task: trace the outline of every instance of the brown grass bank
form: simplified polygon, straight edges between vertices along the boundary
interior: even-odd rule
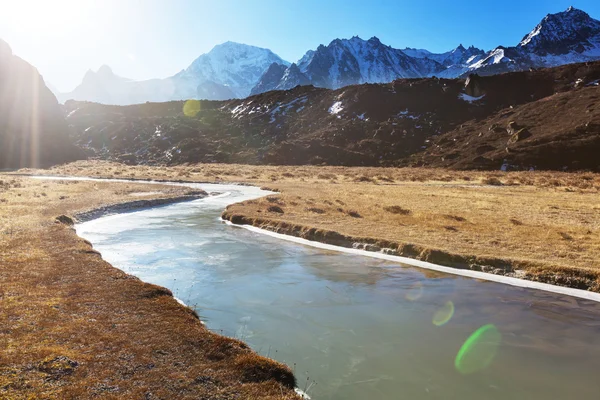
[[[89,243],[76,236],[66,216],[116,203],[137,201],[141,199],[167,201],[191,194],[186,188],[142,184],[59,181],[45,181],[0,174],[0,399],[78,399],[99,397],[110,399],[239,399],[297,399],[293,391],[294,378],[288,367],[253,353],[243,342],[213,334],[205,328],[191,310],[179,304],[167,289],[146,283],[105,263]]]
[[[231,205],[224,215],[230,219],[285,233],[346,246],[356,243],[369,244],[372,250],[387,249],[398,254],[459,268],[469,268],[600,292],[600,174],[587,173],[458,171],[420,168],[378,168],[255,166],[219,164],[167,167],[125,166],[121,164],[92,161],[68,164],[46,172],[58,174],[149,179],[246,182],[279,190],[278,196]]]

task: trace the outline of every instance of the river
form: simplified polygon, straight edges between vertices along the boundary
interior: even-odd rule
[[[245,341],[260,353],[286,363],[295,371],[300,389],[306,389],[313,399],[363,400],[368,399],[548,399],[597,398],[600,391],[600,304],[589,300],[420,269],[391,262],[305,246],[225,224],[218,218],[227,204],[262,196],[267,193],[256,188],[231,185],[199,184],[204,190],[223,194],[194,201],[104,217],[77,225],[77,233],[91,242],[111,264],[146,281],[167,287],[182,301],[195,308],[209,329]]]

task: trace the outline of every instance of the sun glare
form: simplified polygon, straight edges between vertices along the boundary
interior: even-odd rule
[[[0,11],[7,17],[6,21],[20,31],[39,34],[58,34],[67,32],[80,23],[88,16],[91,10],[91,2],[82,0],[0,0]]]

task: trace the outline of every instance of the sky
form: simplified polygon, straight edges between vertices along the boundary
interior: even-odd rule
[[[563,11],[572,5],[600,20],[600,0],[506,0],[500,1],[474,0],[368,0],[210,0],[0,0],[0,37],[9,43],[14,53],[37,67],[48,83],[61,91],[70,91],[79,83],[88,69],[96,70],[102,65],[109,65],[117,75],[138,80],[171,76],[188,66],[195,58],[227,40],[268,48],[289,62],[295,62],[308,50],[337,38],[348,38],[357,35],[364,39],[376,36],[385,44],[398,48],[410,47],[423,48],[436,52],[448,51],[459,44],[476,46],[488,50],[500,45],[516,45],[546,14]]]

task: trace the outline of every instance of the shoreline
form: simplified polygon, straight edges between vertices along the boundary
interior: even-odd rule
[[[89,210],[75,213],[72,217],[75,219],[75,223],[81,223],[110,215],[126,213],[151,208],[169,205],[183,202],[192,201],[209,197],[209,193],[203,192],[204,193],[192,194],[188,194],[169,198],[141,200],[137,200],[120,203],[104,206]]]
[[[516,268],[518,261],[510,263],[502,259],[471,257],[448,253],[440,250],[424,248],[407,243],[399,243],[372,238],[361,238],[301,225],[260,218],[252,218],[225,210],[220,218],[228,224],[248,229],[260,233],[314,247],[395,261],[416,267],[500,283],[558,293],[600,302],[600,291],[591,279],[574,275],[531,275]],[[557,285],[557,281],[572,283],[572,285]]]

